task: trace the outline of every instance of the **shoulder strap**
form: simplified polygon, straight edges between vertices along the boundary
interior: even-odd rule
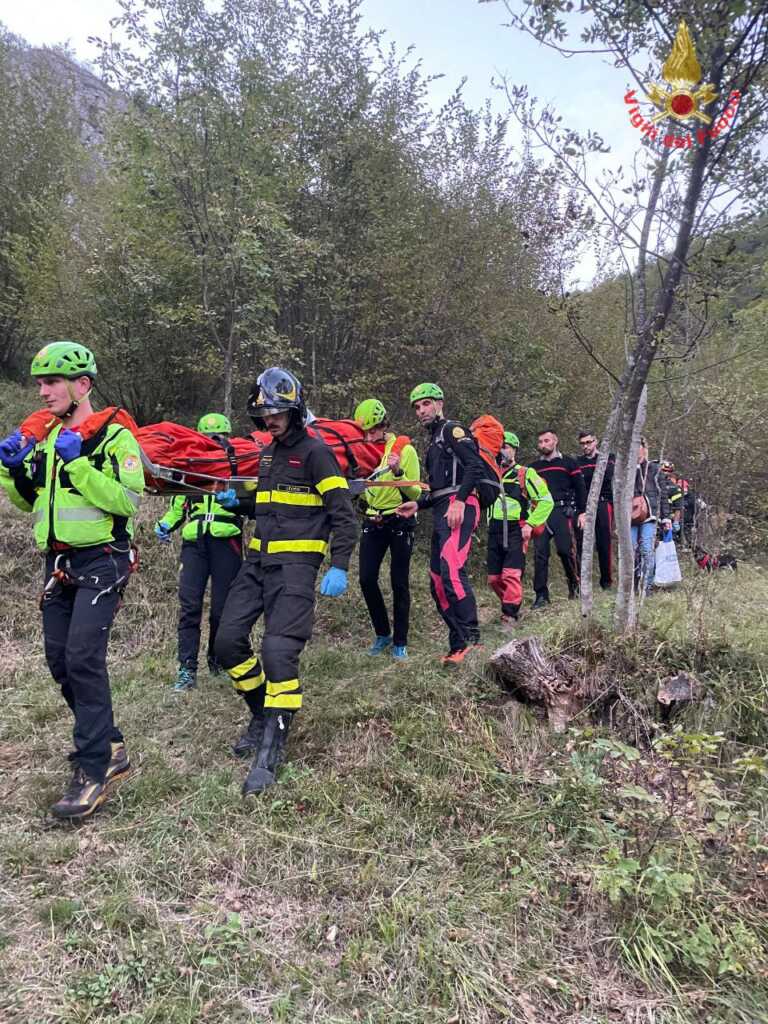
[[[89,456],[95,452],[102,444],[106,440],[106,436],[108,428],[113,422],[120,411],[120,407],[115,407],[111,414],[95,434],[82,443],[81,454]],[[120,424],[118,432],[127,429]]]

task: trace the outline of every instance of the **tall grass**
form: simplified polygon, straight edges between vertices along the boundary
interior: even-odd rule
[[[244,706],[227,685],[202,673],[198,691],[174,697],[176,551],[153,544],[151,526],[163,503],[146,501],[139,532],[144,561],[116,621],[110,655],[116,707],[137,770],[94,820],[81,828],[54,826],[45,812],[65,782],[71,722],[42,662],[37,604],[41,567],[30,546],[29,523],[0,501],[1,672],[0,781],[0,1020],[22,1024],[242,1022],[273,1021],[577,1024],[768,1021],[766,938],[765,581],[758,570],[688,584],[707,588],[703,630],[684,593],[655,596],[646,608],[647,630],[630,652],[647,671],[648,708],[664,671],[690,668],[704,681],[705,698],[665,727],[654,721],[655,746],[637,748],[585,718],[562,737],[554,737],[529,709],[508,701],[484,676],[482,655],[453,675],[438,665],[446,637],[428,599],[423,546],[414,563],[414,625],[408,664],[364,656],[371,631],[356,587],[341,601],[319,601],[317,631],[302,660],[306,704],[291,735],[288,763],[274,789],[247,805],[239,797],[243,768],[228,751],[244,720]],[[559,597],[550,613],[527,619],[521,632],[545,635],[554,647],[571,644],[581,625],[572,604]],[[502,642],[494,601],[481,584],[482,566],[475,564],[487,650]]]

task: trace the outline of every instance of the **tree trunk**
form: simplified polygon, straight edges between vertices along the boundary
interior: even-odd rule
[[[580,568],[580,596],[581,612],[583,617],[591,616],[593,609],[593,589],[592,578],[595,542],[595,533],[599,498],[610,451],[614,438],[618,413],[615,405],[609,417],[601,444],[588,496],[582,542],[582,554]]]
[[[224,352],[223,383],[224,387],[224,407],[223,411],[225,416],[231,419],[232,413],[233,364],[233,358],[234,338],[230,335],[229,341]]]
[[[632,419],[631,405],[626,403],[620,414],[620,429],[614,476],[614,505],[618,543],[617,595],[614,616],[614,629],[620,633],[630,633],[635,629],[637,622],[637,611],[634,589],[634,551],[631,538],[631,511],[640,436],[645,420],[647,401],[647,389],[643,387],[639,403]],[[629,445],[621,435],[629,430]]]

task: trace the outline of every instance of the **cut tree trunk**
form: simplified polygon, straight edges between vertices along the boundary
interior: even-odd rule
[[[499,683],[521,702],[536,705],[544,710],[554,731],[560,733],[565,732],[571,719],[581,711],[590,698],[592,688],[583,661],[564,655],[551,656],[546,653],[541,639],[534,637],[518,640],[513,640],[495,651],[487,663]]]

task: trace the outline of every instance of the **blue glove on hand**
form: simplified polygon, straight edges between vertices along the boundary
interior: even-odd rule
[[[1,442],[0,443],[0,463],[7,468],[14,468],[20,466],[30,451],[34,448],[36,443],[34,438],[24,447],[24,438],[20,431],[16,431]]]
[[[230,509],[237,507],[239,501],[236,490],[230,487],[229,489],[215,493],[215,500],[225,508]]]
[[[79,457],[81,452],[82,442],[81,436],[77,433],[67,428],[61,430],[56,438],[54,445],[55,451],[65,464]]]
[[[337,597],[341,596],[346,592],[348,584],[347,577],[347,572],[335,567],[331,567],[323,577],[320,588],[320,592],[322,596]]]
[[[171,543],[171,536],[170,529],[165,525],[161,523],[157,523],[154,531],[156,536],[161,543]]]
[[[681,530],[681,526],[680,522],[674,522],[672,526],[672,530],[674,534],[679,534]]]

